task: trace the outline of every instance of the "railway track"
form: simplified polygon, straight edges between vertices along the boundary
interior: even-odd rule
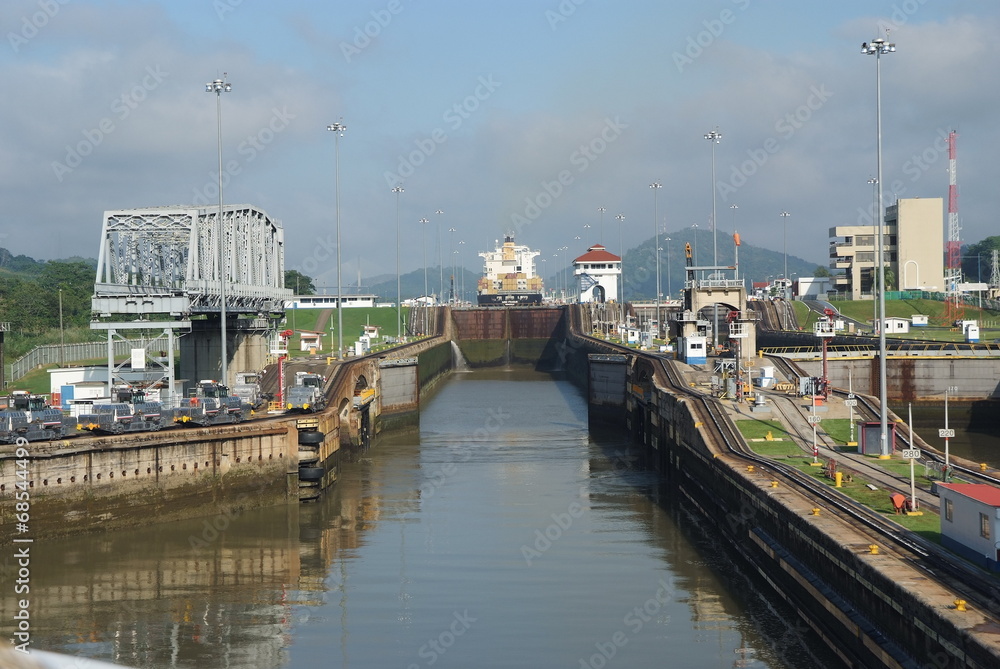
[[[917,461],[918,465],[928,462],[944,465],[944,455],[917,435],[911,439],[910,432],[906,430],[895,430],[895,449],[917,448],[921,450],[921,458]],[[859,420],[870,422],[878,421],[880,417],[876,399],[864,394],[850,393],[847,389],[831,388],[830,393],[844,399],[852,398],[856,400],[855,412]],[[949,459],[949,465],[952,469],[952,475],[966,482],[1000,486],[1000,480],[994,475],[976,468],[969,467]],[[767,359],[787,378],[793,379],[806,374],[788,359],[778,356],[772,356]],[[881,469],[855,461],[858,466],[884,472],[909,486],[909,478],[895,476]],[[930,487],[925,485],[921,488],[930,493]]]
[[[646,354],[658,361],[656,379],[670,392],[686,397],[696,420],[713,428],[706,440],[716,453],[725,454],[770,473],[811,501],[814,507],[824,507],[835,512],[833,516],[850,528],[863,530],[871,539],[872,543],[891,550],[925,574],[927,578],[939,583],[1000,623],[1000,587],[990,575],[956,556],[942,547],[898,525],[882,515],[838,492],[826,484],[806,475],[790,465],[753,453],[719,400],[687,386],[672,361],[659,356]],[[873,398],[856,394],[858,412],[861,417],[878,419],[878,409]],[[974,481],[997,485],[1000,481],[975,470],[955,467]],[[803,375],[791,362],[784,359],[772,358],[789,379]],[[898,443],[909,446],[909,435],[896,434]],[[628,354],[635,354],[635,350],[603,342]],[[937,458],[937,453],[926,448],[927,458]],[[846,395],[846,391],[834,389],[835,393]]]
[[[686,396],[697,420],[713,427],[710,445],[720,453],[725,453],[773,474],[798,491],[814,504],[835,511],[838,519],[854,529],[862,529],[871,537],[874,544],[888,547],[926,574],[981,610],[996,615],[1000,610],[1000,590],[995,579],[981,570],[961,560],[937,544],[907,530],[867,507],[847,497],[789,465],[754,453],[748,446],[719,400],[688,388],[683,382],[671,361],[660,358],[664,378],[670,383],[669,391]]]

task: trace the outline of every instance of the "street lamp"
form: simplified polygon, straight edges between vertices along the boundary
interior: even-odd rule
[[[547,275],[546,264],[547,260],[546,258],[542,258],[541,260],[542,264],[542,268],[541,275],[543,277],[543,281],[546,280],[546,273]],[[544,293],[544,287],[543,289],[543,295]],[[554,297],[554,293],[553,291],[553,295]]]
[[[698,247],[697,243],[698,237],[698,224],[692,224],[693,233],[693,263],[695,267],[699,266],[698,253]]]
[[[957,393],[959,387],[955,386],[948,386],[945,391],[944,418],[944,429],[939,431],[939,436],[944,439],[945,447],[945,468],[942,477],[943,480],[947,480],[950,463],[949,452],[949,439],[954,436],[954,430],[949,428],[948,411],[948,403],[949,395]]]
[[[441,244],[440,225],[438,222],[436,225],[436,232],[438,253],[439,269],[439,290],[438,299],[440,300],[444,295],[443,272],[443,264]],[[441,215],[445,212],[439,209],[435,211],[435,215]]]
[[[459,301],[464,303],[464,283],[465,269],[463,265],[463,272],[460,276],[459,291]],[[459,264],[463,263],[462,262],[461,253],[460,254],[461,249],[465,244],[465,240],[461,240],[458,242],[459,248],[459,253],[457,259]]]
[[[228,386],[227,314],[225,284],[226,274],[224,270],[223,213],[223,178],[222,149],[221,92],[231,92],[232,86],[225,78],[215,80],[206,84],[206,92],[217,94],[218,148],[219,178],[218,188],[219,192],[219,208],[217,220],[217,269],[219,280],[220,308],[221,338],[221,371],[223,384]]]
[[[875,252],[876,258],[873,258],[872,279],[873,313],[873,328],[879,327],[878,312],[878,308],[879,304],[876,296],[877,270],[875,266],[878,261],[878,248]],[[878,225],[877,220],[879,212],[878,201],[878,188],[879,180],[873,177],[867,181],[873,188],[873,201],[872,208],[873,226]]]
[[[402,341],[401,293],[400,272],[400,253],[399,249],[400,245],[399,210],[399,196],[405,190],[401,184],[395,186],[390,191],[396,195],[396,268],[397,290],[397,343]]]
[[[624,213],[619,213],[616,217],[616,219],[619,223],[619,235],[620,257],[620,278],[621,282],[620,295],[620,300],[623,304],[626,302],[625,297],[624,253],[622,230],[622,225],[625,218]]]
[[[661,285],[660,274],[659,251],[657,249],[656,253],[656,314],[655,319],[657,322],[657,335],[659,335],[660,307],[660,297]],[[659,227],[657,221],[657,194],[659,189],[662,188],[662,184],[658,182],[653,182],[649,187],[653,189],[654,199],[654,206],[653,217],[655,241],[655,249],[659,248]]]
[[[556,265],[554,277],[555,281],[555,287],[553,293],[553,298],[557,300],[556,293],[561,292],[561,288],[560,284],[561,280],[561,275],[558,268],[558,262],[559,254],[554,252],[553,256],[554,260],[554,264]]]
[[[783,223],[783,248],[784,262],[783,279],[787,280],[788,275],[787,264],[787,219],[790,215],[790,213],[786,211],[782,211],[779,215],[782,219]]]
[[[704,139],[711,141],[712,151],[712,198],[713,202],[712,213],[713,242],[714,254],[713,264],[718,266],[717,241],[716,199],[715,172],[715,147],[721,140],[722,134],[718,132],[718,128],[704,135]]]
[[[427,266],[426,259],[426,225],[430,221],[425,217],[417,221],[421,224],[422,236],[422,251],[424,275],[424,294],[425,302],[428,295]]]
[[[670,296],[672,295],[671,279],[670,262],[670,242],[673,239],[669,237],[664,237],[664,242],[666,242],[666,250],[667,254],[666,256],[667,266],[666,270],[668,286],[668,290],[667,295]]]
[[[61,287],[58,290],[59,318],[60,340],[60,368],[65,367],[65,349],[63,317],[63,296],[62,298],[63,291]]]
[[[341,245],[340,193],[339,188],[339,138],[343,136],[346,126],[340,122],[328,125],[327,130],[335,132],[335,158],[336,167],[335,171],[336,213],[337,274],[337,280],[338,300],[337,304],[338,326],[338,341],[337,360],[343,360],[343,330],[342,307]]]
[[[712,151],[712,219],[713,241],[713,266],[718,266],[717,232],[716,199],[715,170],[715,147],[720,141],[722,136],[717,128],[704,135],[704,139],[711,141]],[[713,320],[712,329],[713,351],[718,351],[718,302],[713,303]]]
[[[449,302],[453,302],[455,295],[454,288],[455,268],[454,245],[454,233],[456,232],[456,228],[452,227],[448,229],[450,234],[449,239],[449,249],[452,253],[453,265],[450,284],[450,295]]]
[[[884,219],[882,211],[883,198],[882,187],[882,151],[880,73],[880,57],[884,54],[895,52],[895,45],[882,38],[877,38],[870,43],[863,43],[861,51],[862,55],[874,55],[876,59],[876,114],[877,136],[877,180],[878,198],[877,215],[878,237],[877,260],[878,266],[879,316],[884,319],[885,309],[885,288],[883,224]],[[885,325],[879,327],[880,436],[880,457],[889,458],[889,448],[887,430],[887,397]]]
[[[738,253],[739,243],[736,237],[736,212],[739,207],[734,202],[730,207],[733,212],[733,226],[734,242],[737,244],[734,248],[734,263],[736,274],[735,278],[739,281],[739,270]]]
[[[600,206],[598,210],[600,214],[600,219],[599,240],[602,245],[603,243],[603,216],[606,211],[606,207]]]

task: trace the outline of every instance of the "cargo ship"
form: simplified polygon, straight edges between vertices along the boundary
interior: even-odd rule
[[[478,253],[484,260],[484,275],[478,282],[478,304],[484,306],[513,306],[542,304],[543,280],[536,274],[534,259],[541,253],[526,246],[515,244],[513,235],[507,234],[501,246],[498,241],[496,250]]]

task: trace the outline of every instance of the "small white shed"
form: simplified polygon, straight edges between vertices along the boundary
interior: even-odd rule
[[[887,334],[892,333],[909,333],[910,320],[908,319],[896,317],[889,317],[885,319],[885,331]]]

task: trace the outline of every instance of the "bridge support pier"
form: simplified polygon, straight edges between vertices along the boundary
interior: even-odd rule
[[[185,382],[184,393],[201,378],[216,378],[232,389],[236,372],[262,369],[268,364],[269,346],[269,321],[230,318],[227,323],[227,343],[229,379],[221,379],[221,329],[218,318],[191,322],[191,331],[181,338],[179,376]]]

